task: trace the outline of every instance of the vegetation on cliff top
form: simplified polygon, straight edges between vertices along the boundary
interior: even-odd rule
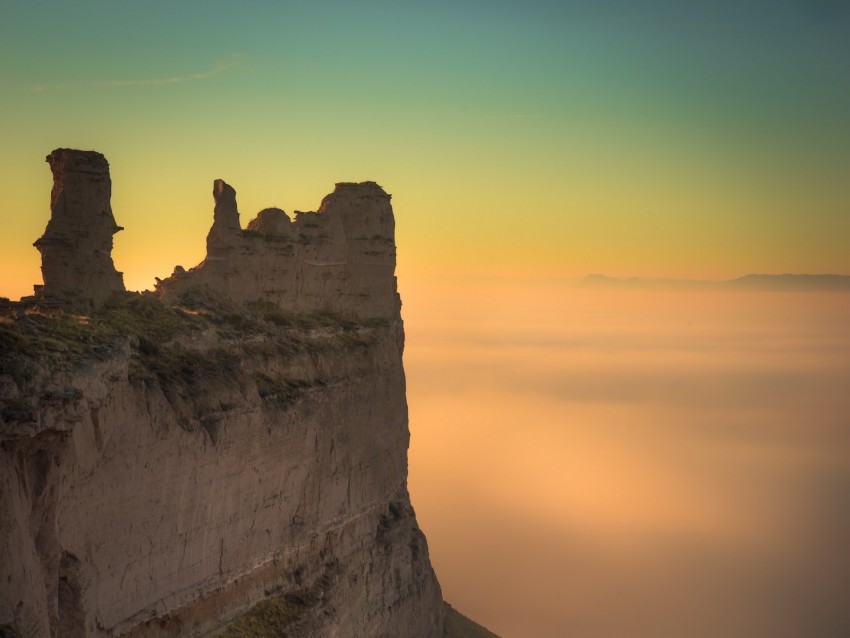
[[[317,352],[330,348],[347,350],[367,346],[371,340],[371,328],[388,326],[385,320],[358,321],[330,313],[297,314],[287,312],[270,303],[259,302],[240,308],[225,306],[199,293],[188,294],[175,306],[163,304],[153,292],[115,294],[107,304],[88,315],[77,314],[68,310],[33,307],[18,312],[17,316],[0,316],[0,399],[4,421],[26,418],[34,398],[42,402],[51,397],[34,396],[51,378],[112,358],[122,351],[130,352],[128,379],[133,383],[158,385],[169,398],[182,388],[190,391],[216,379],[255,384],[259,397],[288,406],[304,391],[317,384],[315,380],[284,377],[270,370],[251,370],[270,361],[286,360],[302,352]]]

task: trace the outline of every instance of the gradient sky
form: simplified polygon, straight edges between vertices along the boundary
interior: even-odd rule
[[[850,272],[850,14],[840,0],[674,2],[670,0],[477,1],[257,2],[3,1],[0,6],[0,295],[18,297],[39,281],[38,254],[30,245],[46,225],[51,177],[43,156],[58,146],[94,149],[105,154],[112,165],[114,213],[126,231],[116,237],[115,261],[131,289],[149,286],[179,263],[188,267],[202,259],[203,239],[211,220],[213,178],[224,178],[237,189],[244,224],[266,205],[313,211],[335,181],[375,179],[393,194],[398,221],[400,271],[571,277],[595,271],[616,275],[729,277],[751,272]]]
[[[116,236],[114,259],[130,290],[149,287],[179,264],[189,268],[201,260],[212,213],[212,181],[222,177],[237,189],[243,227],[262,207],[313,211],[337,181],[377,180],[394,196],[411,412],[411,490],[447,599],[505,636],[660,637],[832,636],[831,626],[846,626],[847,560],[839,561],[850,529],[847,420],[848,295],[729,297],[719,311],[716,297],[585,297],[565,295],[559,279],[600,272],[615,276],[726,278],[753,272],[850,273],[850,17],[843,0],[660,0],[271,2],[0,0],[0,296],[19,297],[40,281],[38,253],[31,245],[48,223],[51,174],[43,158],[55,147],[95,149],[111,161],[114,217],[126,230]]]

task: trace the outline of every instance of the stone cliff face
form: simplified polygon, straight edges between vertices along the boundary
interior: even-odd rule
[[[402,352],[404,339],[394,276],[395,251],[390,198],[374,183],[338,185],[316,213],[298,214],[293,222],[279,209],[266,209],[242,231],[233,189],[219,179],[214,185],[215,211],[205,262],[159,283],[158,293],[125,293],[108,251],[116,227],[109,208],[106,164],[101,155],[61,150],[49,156],[55,179],[51,221],[38,246],[44,256],[45,294],[82,297],[94,305],[85,316],[24,302],[0,325],[0,636],[250,636],[236,617],[259,602],[280,636],[442,637],[445,608],[406,489],[408,432]],[[79,276],[54,271],[54,258]]]

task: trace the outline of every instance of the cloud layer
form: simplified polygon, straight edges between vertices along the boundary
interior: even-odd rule
[[[231,70],[244,68],[245,56],[240,53],[233,53],[228,56],[217,61],[214,66],[205,71],[167,76],[163,77],[124,79],[59,84],[51,85],[35,85],[31,90],[38,93],[53,90],[86,89],[107,89],[146,86],[153,86],[176,85],[206,80],[213,78]]]
[[[838,294],[618,293],[568,293],[561,289],[471,289],[467,295],[436,291],[406,294],[408,345],[406,356],[412,426],[411,483],[413,496],[448,600],[506,638],[563,636],[675,638],[832,636],[850,629],[845,601],[850,581],[850,561],[842,541],[850,535],[850,424],[850,328],[850,296]]]

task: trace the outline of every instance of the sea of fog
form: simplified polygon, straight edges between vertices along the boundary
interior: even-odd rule
[[[584,291],[559,282],[407,279],[403,294],[407,339],[405,355],[411,423],[410,488],[447,601],[505,638],[836,638],[850,635],[850,293]]]

